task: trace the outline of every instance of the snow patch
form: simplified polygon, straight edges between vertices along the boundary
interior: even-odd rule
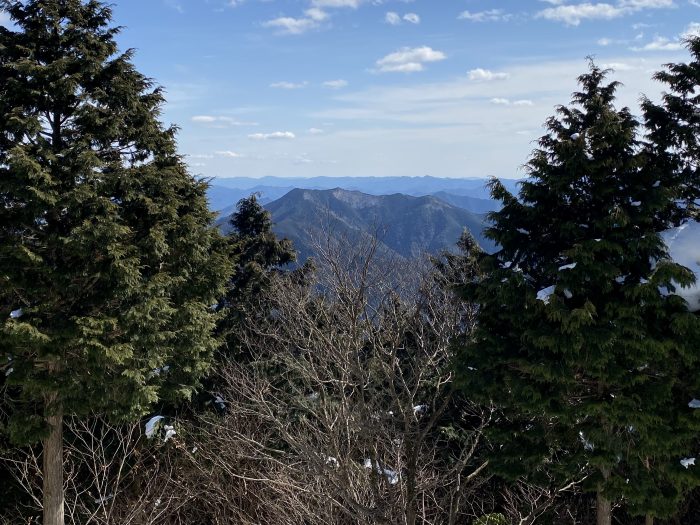
[[[545,303],[545,304],[549,304],[550,298],[552,294],[553,294],[555,290],[555,286],[553,285],[540,290],[537,294],[537,299]]]
[[[379,462],[375,462],[375,469],[377,473],[384,476],[387,480],[390,485],[396,485],[399,481],[399,477],[397,472],[391,469],[382,467]],[[372,469],[372,462],[370,458],[365,459],[363,464],[364,468],[368,469]]]
[[[166,442],[170,439],[176,435],[176,431],[175,431],[173,426],[171,425],[165,425],[164,428],[165,431],[164,442]]]
[[[692,457],[693,458],[685,458],[680,460],[680,464],[685,468],[687,469],[691,466],[695,466],[695,462],[696,458]]]
[[[213,401],[216,406],[222,411],[226,409],[226,405],[227,403],[222,396],[218,395],[216,395],[214,401]]]
[[[145,433],[146,437],[150,439],[154,436],[156,430],[159,422],[165,418],[162,416],[154,416],[146,423],[145,428]]]
[[[675,228],[673,228],[663,233],[663,238],[668,248],[671,257],[673,261],[686,267],[694,273],[698,282],[693,286],[686,288],[677,287],[675,294],[685,299],[688,303],[688,307],[691,312],[696,312],[700,311],[700,223],[692,221]]]
[[[416,416],[425,414],[429,408],[428,405],[417,405],[413,407],[413,411]]]

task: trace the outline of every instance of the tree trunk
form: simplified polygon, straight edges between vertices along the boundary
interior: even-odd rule
[[[56,402],[57,397],[54,393],[47,400],[47,408],[51,411],[47,419],[50,429],[49,435],[43,442],[43,525],[64,525],[64,499],[63,476],[63,440],[62,436],[63,424],[63,417],[62,408],[53,406]]]
[[[611,502],[599,491],[597,494],[597,525],[611,525],[612,521],[612,509]]]
[[[654,516],[652,515],[647,514],[645,520],[645,525],[654,525]]]

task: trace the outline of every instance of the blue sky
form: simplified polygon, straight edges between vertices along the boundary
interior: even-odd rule
[[[135,47],[137,67],[166,88],[168,100],[163,119],[180,126],[179,143],[194,173],[210,176],[340,176],[427,175],[453,177],[486,176],[517,177],[555,104],[568,102],[577,75],[586,70],[586,55],[595,55],[597,62],[617,69],[613,76],[626,84],[620,93],[620,104],[636,106],[641,92],[655,99],[662,88],[649,78],[662,63],[688,58],[678,39],[700,28],[700,1],[696,0],[412,0],[114,0],[115,23],[125,26],[119,40],[122,48]]]

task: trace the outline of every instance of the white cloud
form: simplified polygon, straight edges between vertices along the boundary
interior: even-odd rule
[[[328,14],[317,6],[306,9],[303,17],[280,17],[263,22],[262,26],[268,28],[278,29],[280,33],[285,34],[298,35],[319,27],[321,23],[329,18]]]
[[[323,86],[327,88],[334,89],[341,89],[348,86],[348,81],[347,81],[343,79],[337,79],[335,80],[331,80],[323,82]]]
[[[681,39],[687,39],[693,37],[700,37],[700,23],[696,22],[691,22],[684,31],[681,35]]]
[[[401,18],[399,14],[395,12],[387,12],[385,15],[385,21],[387,24],[394,25],[400,25],[401,23]]]
[[[656,35],[652,41],[643,46],[630,48],[635,51],[676,51],[684,48],[684,40],[693,37],[700,36],[700,23],[696,22],[691,22],[685,29],[684,31],[672,39]]]
[[[600,64],[603,69],[610,69],[614,71],[630,71],[636,69],[636,67],[624,62],[613,62],[609,63]]]
[[[493,72],[493,71],[481,68],[477,68],[469,71],[468,74],[469,80],[476,81],[483,81],[502,80],[508,78],[508,74],[501,72]]]
[[[216,154],[217,156],[227,158],[241,158],[244,156],[243,155],[233,151],[225,150],[227,151],[217,151]]]
[[[508,14],[502,9],[493,9],[489,10],[476,12],[471,12],[467,10],[464,11],[459,14],[458,19],[476,22],[499,21],[506,21],[512,18],[512,15]]]
[[[586,20],[610,20],[647,9],[674,8],[675,4],[673,0],[619,0],[614,4],[605,2],[595,3],[588,2],[564,5],[560,2],[555,3],[555,7],[545,9],[537,13],[536,17],[563,23],[567,25],[576,26]]]
[[[677,7],[676,6],[673,0],[620,0],[620,6],[627,9],[638,10],[648,9],[669,8]]]
[[[317,7],[313,7],[306,10],[305,13],[307,17],[315,21],[320,22],[325,20],[330,16],[326,12],[321,9]]]
[[[496,105],[510,106],[510,105],[514,106],[523,107],[530,107],[534,106],[534,101],[527,99],[521,99],[512,101],[508,98],[500,97],[497,97],[490,99],[490,103]]]
[[[406,73],[423,71],[425,63],[441,61],[447,58],[443,52],[434,50],[427,46],[412,48],[405,47],[380,59],[376,63],[379,72],[402,72]]]
[[[541,11],[537,14],[537,18],[543,18],[548,20],[562,22],[568,25],[578,26],[582,20],[598,19],[609,20],[622,16],[625,9],[605,3],[598,3],[596,4],[588,3],[572,5],[561,5]]]
[[[415,25],[420,24],[421,19],[419,15],[415,13],[407,13],[402,16],[396,12],[390,11],[385,14],[385,23],[396,26],[401,25],[403,20],[404,21]]]
[[[272,88],[289,90],[300,89],[306,87],[309,83],[305,81],[300,83],[296,83],[284,81],[281,81],[270,84],[271,89]]]
[[[311,4],[315,7],[326,8],[342,8],[346,7],[356,9],[360,5],[362,0],[312,0]]]
[[[279,29],[282,34],[292,34],[296,35],[305,33],[305,32],[318,26],[318,23],[314,20],[310,18],[279,17],[274,19],[269,20],[263,23],[263,27]]]
[[[325,133],[326,132],[322,129],[311,127],[308,131],[309,134],[314,135],[320,135]]]
[[[287,131],[278,131],[270,133],[257,133],[248,135],[248,138],[252,140],[291,140],[296,138],[295,134],[291,132]]]
[[[671,40],[664,37],[656,36],[653,40],[645,45],[640,47],[631,48],[637,51],[673,51],[682,49],[682,44],[677,40]]]
[[[192,116],[191,121],[198,124],[204,124],[209,125],[212,127],[241,126],[254,126],[258,124],[255,122],[243,122],[231,117],[225,116],[202,115]]]

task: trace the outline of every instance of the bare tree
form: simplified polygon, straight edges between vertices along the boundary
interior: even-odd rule
[[[196,465],[209,490],[210,502],[242,501],[244,491],[247,502],[225,516],[217,511],[217,523],[463,523],[471,513],[468,497],[482,480],[486,462],[478,459],[483,430],[491,415],[490,409],[471,405],[453,389],[450,362],[456,340],[467,337],[473,322],[473,308],[460,302],[432,273],[429,265],[412,265],[380,256],[377,236],[354,240],[352,246],[329,235],[315,247],[317,271],[312,281],[301,284],[294,273],[276,275],[265,303],[269,315],[256,317],[241,336],[250,360],[226,363],[219,371],[222,387],[219,400],[227,415],[197,425],[200,440]],[[264,498],[258,505],[251,491]]]
[[[64,458],[65,511],[68,522],[83,525],[141,525],[163,523],[196,496],[189,491],[183,491],[177,480],[177,444],[159,445],[163,440],[145,441],[141,424],[114,425],[101,417],[96,416],[86,419],[66,418],[66,442]],[[40,515],[42,507],[41,474],[41,452],[35,448],[27,447],[14,449],[0,458],[4,465],[28,496],[29,506],[6,509],[0,515],[0,523],[17,524],[22,522],[33,523],[31,515]]]

